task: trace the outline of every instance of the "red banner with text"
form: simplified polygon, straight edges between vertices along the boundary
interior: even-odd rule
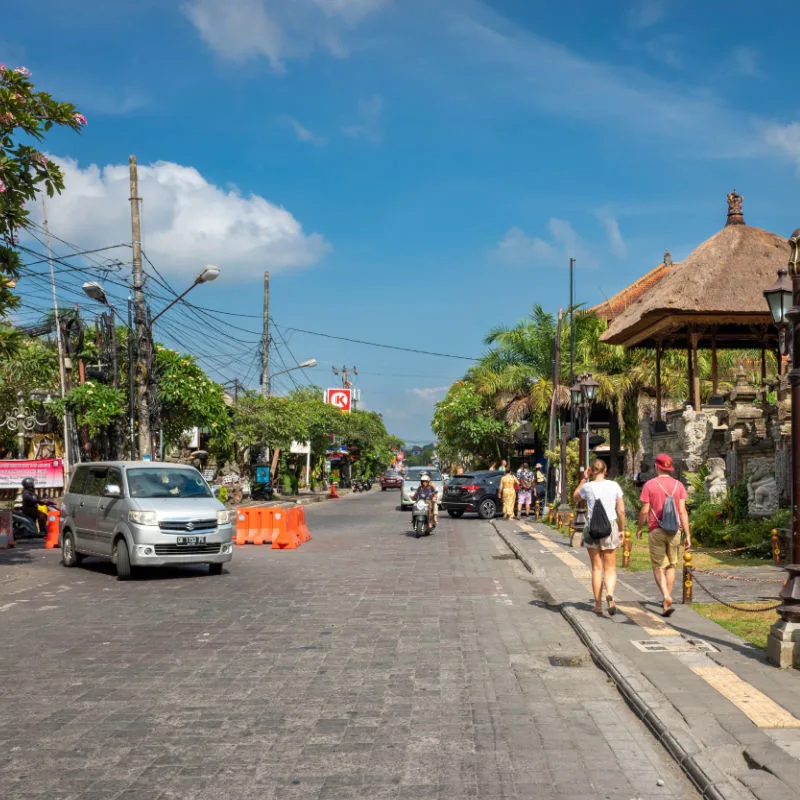
[[[0,460],[0,489],[20,489],[22,480],[26,477],[30,477],[34,479],[36,487],[59,488],[64,486],[63,459],[24,460]]]

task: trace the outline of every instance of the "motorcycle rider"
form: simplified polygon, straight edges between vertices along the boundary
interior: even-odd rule
[[[436,488],[431,482],[430,473],[423,473],[420,477],[420,483],[412,499],[414,500],[423,499],[429,502],[430,509],[429,516],[429,520],[432,513],[432,518],[431,531],[438,525],[438,494]]]
[[[47,530],[47,514],[39,510],[40,501],[35,491],[35,483],[32,477],[27,477],[22,480],[22,505],[21,510],[23,514],[32,520],[37,523],[40,534],[45,535]]]

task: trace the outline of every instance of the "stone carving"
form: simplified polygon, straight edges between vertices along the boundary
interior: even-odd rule
[[[682,447],[684,455],[684,464],[686,471],[697,472],[706,459],[710,439],[713,432],[713,425],[710,419],[703,413],[697,413],[692,407],[687,407],[682,414],[683,431],[682,442]]]
[[[725,473],[725,461],[721,458],[714,457],[708,459],[707,464],[709,472],[705,480],[705,488],[708,495],[712,501],[717,502],[724,500],[727,495],[727,483]]]
[[[744,224],[743,215],[743,196],[737,193],[735,189],[735,190],[727,195],[728,212],[727,217],[727,224]]]
[[[771,516],[778,508],[778,489],[775,474],[775,464],[773,459],[765,457],[751,460],[748,465],[750,473],[747,484],[748,498],[748,510],[751,517],[764,517]]]

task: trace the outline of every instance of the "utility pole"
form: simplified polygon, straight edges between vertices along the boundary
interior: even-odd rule
[[[269,347],[270,343],[269,328],[269,288],[270,274],[267,270],[264,275],[263,329],[262,333],[261,372],[261,394],[264,396],[269,396],[271,389],[269,374]]]
[[[346,366],[340,367],[342,368],[332,367],[333,374],[342,376],[342,385],[344,389],[350,388],[351,383],[348,378],[351,372],[356,376],[359,374],[356,366],[351,369]]]
[[[570,285],[569,290],[570,322],[570,388],[575,382],[574,366],[575,348],[574,306],[574,270],[575,258],[570,258]]]
[[[135,402],[138,424],[138,447],[140,457],[151,456],[151,443],[148,395],[148,384],[149,380],[148,367],[150,348],[150,333],[147,323],[145,299],[143,288],[143,276],[141,246],[141,227],[138,191],[138,174],[136,157],[132,154],[129,159],[132,238],[132,266],[134,321],[136,337]]]

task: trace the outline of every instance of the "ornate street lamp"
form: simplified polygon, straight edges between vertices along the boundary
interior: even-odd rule
[[[791,389],[791,461],[792,546],[791,563],[786,568],[789,575],[779,595],[782,603],[778,610],[782,617],[771,628],[767,644],[768,658],[780,667],[800,666],[800,360],[794,356],[800,353],[800,229],[796,229],[789,240],[791,251],[787,272],[791,278],[791,288],[785,270],[779,270],[777,283],[764,292],[774,321],[779,325],[787,321],[791,328],[789,348],[792,355],[792,368],[788,376]],[[789,300],[789,288],[793,304],[789,311],[785,310]]]
[[[25,438],[32,435],[37,427],[44,427],[47,423],[38,420],[34,411],[26,407],[24,394],[20,391],[17,395],[17,406],[11,409],[2,422],[0,422],[0,427],[6,427],[11,431],[17,433],[18,447],[18,459],[25,459],[26,453]],[[46,394],[38,392],[30,396],[34,401],[44,402],[47,398]]]
[[[765,298],[768,304],[773,321],[779,332],[779,345],[782,356],[789,355],[790,343],[786,338],[786,334],[789,324],[787,316],[792,304],[792,285],[788,278],[788,270],[782,267],[777,272],[777,279],[775,283],[763,292]]]
[[[577,417],[579,428],[579,480],[588,465],[588,439],[589,419],[592,405],[596,398],[599,385],[593,378],[591,374],[587,372],[580,376],[577,383],[570,388],[571,401]],[[582,501],[577,504],[573,527],[576,532],[582,531],[586,521],[586,504]]]

